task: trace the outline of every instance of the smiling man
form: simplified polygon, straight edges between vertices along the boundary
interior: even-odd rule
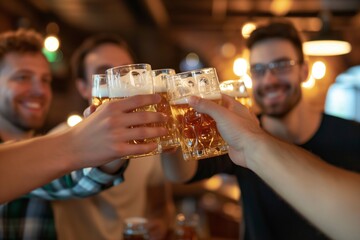
[[[43,40],[39,34],[30,30],[18,30],[0,34],[0,142],[27,139],[33,137],[34,131],[43,125],[52,99],[51,82],[51,73],[49,64],[42,52]],[[122,161],[114,161],[115,165],[104,165],[98,168],[81,169],[54,181],[43,187],[33,191],[26,196],[4,204],[0,206],[0,239],[56,239],[56,234],[52,210],[49,200],[77,197],[85,197],[99,192],[123,181],[123,172],[127,164]],[[21,178],[21,174],[15,173]],[[36,174],[36,168],[33,173]]]
[[[247,45],[250,51],[250,68],[253,84],[253,95],[262,112],[259,117],[261,125],[267,132],[283,140],[301,147],[315,154],[328,163],[351,171],[360,172],[360,143],[359,138],[360,124],[334,117],[312,109],[303,99],[301,93],[301,83],[306,80],[308,73],[308,66],[304,59],[301,40],[297,31],[290,22],[271,22],[254,30],[248,40]],[[291,240],[318,240],[329,239],[305,219],[253,172],[247,169],[236,165],[230,160],[228,155],[186,163],[178,159],[182,157],[163,153],[162,159],[167,177],[175,181],[192,182],[208,178],[219,173],[226,173],[236,176],[241,190],[241,198],[244,211],[244,240],[262,239]],[[253,146],[257,154],[262,154],[256,149],[262,144]],[[268,156],[258,156],[263,157],[265,162]]]
[[[49,64],[41,52],[37,52],[34,48],[30,49],[30,46],[25,44],[27,42],[18,42],[10,36],[7,42],[2,41],[0,46],[1,50],[0,92],[0,123],[1,125],[0,134],[3,141],[28,138],[33,134],[33,130],[37,129],[43,126],[52,98],[51,86],[50,85],[52,79]]]

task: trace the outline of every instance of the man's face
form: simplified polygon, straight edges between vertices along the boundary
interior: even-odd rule
[[[33,54],[31,53],[9,53],[4,58],[0,68],[0,113],[1,117],[12,123],[15,126],[25,131],[42,127],[49,109],[52,97],[51,84],[52,79],[49,64],[42,54],[38,53]]]
[[[124,49],[114,44],[108,43],[99,46],[88,54],[85,59],[85,66],[87,85],[85,93],[82,93],[83,97],[87,99],[91,104],[91,98],[92,76],[94,74],[105,73],[105,69],[106,70],[110,68],[122,65],[132,64],[133,60],[129,53]]]
[[[298,56],[295,48],[289,41],[282,39],[268,39],[255,44],[250,51],[250,66],[254,66],[264,64],[275,63],[271,66],[279,66],[279,68],[273,70],[267,69],[261,75],[252,74],[254,99],[260,107],[265,115],[276,117],[283,117],[293,109],[301,99],[301,82],[306,80],[307,76],[307,65],[298,62]],[[291,61],[293,64],[289,65]]]

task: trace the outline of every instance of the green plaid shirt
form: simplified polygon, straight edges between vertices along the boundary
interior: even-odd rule
[[[49,200],[86,197],[97,193],[112,186],[119,184],[123,181],[123,173],[127,166],[128,161],[115,175],[110,175],[103,172],[96,168],[77,170],[67,175],[29,193],[28,195],[0,206],[0,239],[14,240],[24,239],[35,240],[56,239],[56,232],[51,204]]]

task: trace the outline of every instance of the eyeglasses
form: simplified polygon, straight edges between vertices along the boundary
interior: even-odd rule
[[[288,73],[291,69],[294,66],[299,63],[299,61],[293,60],[276,60],[278,61],[274,61],[267,64],[255,64],[250,66],[250,72],[252,76],[252,78],[257,79],[261,79],[265,74],[267,69],[269,69],[270,70],[272,74],[278,75]]]

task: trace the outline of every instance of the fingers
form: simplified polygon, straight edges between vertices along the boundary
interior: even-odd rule
[[[248,108],[237,101],[232,97],[224,94],[222,96],[222,105],[233,112],[239,115],[243,114],[244,112],[248,112]]]
[[[221,119],[224,115],[226,115],[228,110],[226,109],[222,106],[210,100],[205,99],[194,96],[192,96],[188,98],[188,102],[190,106],[194,108],[195,110],[209,115],[217,121],[217,120]]]
[[[126,127],[134,126],[152,123],[156,123],[165,122],[168,118],[165,114],[157,112],[149,112],[143,111],[145,112],[136,112],[126,113],[126,117],[122,117],[118,119],[117,118],[118,124],[124,125],[122,126]]]
[[[121,138],[121,141],[126,141],[124,142],[135,140],[154,138],[163,136],[167,134],[167,130],[165,128],[161,127],[137,127],[133,128],[128,128],[123,131],[119,132],[119,138]]]
[[[149,153],[153,151],[158,148],[158,144],[156,143],[148,143],[144,144],[127,144],[126,146],[122,145],[119,148],[119,152],[121,152],[119,157],[123,157],[131,155],[136,155]]]
[[[94,105],[90,105],[89,107],[84,110],[83,115],[86,119],[91,113],[92,113],[96,110],[96,106]]]

